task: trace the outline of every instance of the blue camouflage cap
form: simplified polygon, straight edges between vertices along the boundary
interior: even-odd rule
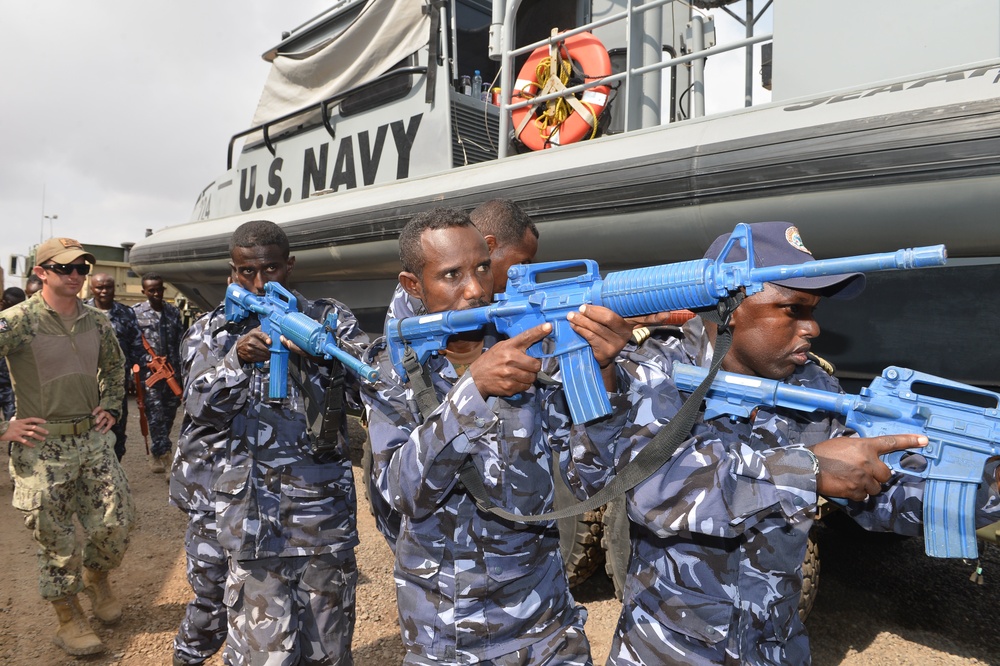
[[[761,267],[802,264],[816,260],[804,244],[797,228],[788,222],[774,222],[749,223],[754,255],[754,266]],[[845,300],[853,298],[862,292],[867,281],[863,273],[846,273],[817,277],[802,277],[776,281],[774,283],[788,288],[814,290],[822,290],[827,297]],[[704,255],[705,258],[716,260],[732,234],[726,233],[715,240]],[[725,259],[727,262],[742,261],[746,258],[744,249],[736,245]]]

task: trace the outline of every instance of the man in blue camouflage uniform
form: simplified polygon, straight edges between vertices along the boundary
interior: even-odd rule
[[[174,640],[173,666],[190,666],[202,663],[220,649],[225,642],[227,633],[227,613],[224,596],[228,566],[226,553],[218,542],[214,486],[219,477],[227,449],[228,431],[195,424],[185,411],[172,464],[169,488],[169,502],[189,515],[185,540],[187,577],[195,596],[187,605],[185,614]],[[186,385],[190,378],[192,366],[199,362],[203,366],[209,361],[197,358],[198,353],[207,351],[212,345],[210,326],[213,322],[212,312],[199,318],[188,330],[181,342],[181,372]],[[219,350],[226,354],[237,336],[226,335],[226,345]],[[225,325],[216,320],[215,325]]]
[[[105,273],[98,273],[90,276],[90,290],[94,297],[86,300],[85,304],[99,309],[110,319],[120,346],[125,357],[125,386],[127,387],[129,375],[134,365],[145,366],[146,356],[141,339],[141,334],[136,316],[133,309],[115,300],[115,282],[113,277]],[[126,429],[128,413],[126,396],[121,405],[121,417],[115,424],[112,430],[116,439],[114,449],[120,462],[125,452],[127,436]]]
[[[12,505],[26,514],[26,522],[39,546],[39,589],[42,597],[52,602],[60,622],[53,641],[72,656],[101,652],[104,646],[89,625],[76,596],[82,589],[91,597],[93,614],[106,625],[118,622],[122,609],[110,586],[108,572],[121,565],[135,513],[126,478],[113,450],[113,438],[109,433],[123,398],[123,357],[109,321],[97,311],[82,304],[77,295],[94,259],[76,240],[55,237],[38,246],[34,271],[43,283],[41,292],[23,303],[0,313],[0,355],[7,358],[16,389],[17,416],[9,421],[0,421],[0,440],[14,443],[9,466],[16,485]],[[81,551],[75,532],[74,515],[87,534]]]
[[[696,424],[692,436],[664,466],[628,494],[627,509],[635,528],[621,614],[608,664],[809,664],[808,636],[796,610],[801,590],[801,566],[819,495],[850,498],[849,514],[865,528],[921,535],[922,482],[914,477],[894,474],[877,458],[881,453],[926,445],[926,438],[913,435],[864,439],[853,437],[837,417],[761,407],[749,421],[731,422],[727,416]],[[810,341],[820,333],[812,314],[822,296],[849,298],[862,290],[865,276],[853,274],[818,278],[801,278],[766,284],[764,290],[745,299],[732,314],[733,344],[722,365],[724,370],[785,381],[790,384],[837,392],[840,384],[809,358]],[[670,378],[674,360],[709,367],[716,330],[696,318],[684,325],[681,338],[649,341],[623,354],[620,364],[632,376],[630,423],[620,443],[619,466],[632,459],[676,413],[683,401]],[[813,261],[794,226],[781,222],[751,224],[757,267]],[[995,461],[988,464],[979,496],[980,525],[994,521],[1000,512]],[[715,259],[729,235],[718,238],[705,256]],[[728,260],[742,260],[738,250]]]
[[[288,396],[284,401],[270,401],[269,340],[253,317],[238,324],[227,324],[222,305],[209,316],[202,344],[194,353],[185,390],[185,409],[194,425],[230,434],[215,491],[218,540],[230,558],[225,598],[229,627],[225,656],[234,665],[352,664],[351,642],[355,617],[356,562],[353,549],[357,544],[355,491],[342,407],[345,397],[357,407],[357,379],[338,363],[291,353],[286,381]],[[256,221],[239,226],[230,242],[232,280],[259,295],[268,281],[285,282],[294,264],[284,232],[272,222]],[[337,339],[342,348],[360,356],[368,342],[349,309],[332,299],[310,301],[297,294],[300,310],[318,322],[334,311],[338,314]]]
[[[534,222],[518,205],[509,200],[495,199],[481,204],[468,215],[471,221],[482,234],[489,248],[494,294],[506,289],[508,268],[516,264],[532,263],[537,252],[539,235]],[[369,470],[365,469],[369,499],[378,529],[386,538],[390,548],[394,550],[399,531],[400,516],[383,501]],[[401,285],[397,285],[388,309],[386,324],[393,319],[399,319],[426,313],[423,304],[405,291]]]
[[[386,504],[403,516],[396,545],[395,575],[405,664],[590,664],[589,644],[583,630],[587,611],[576,605],[568,589],[555,522],[517,526],[479,509],[470,495],[457,482],[458,471],[470,460],[482,477],[494,503],[524,516],[553,509],[552,461],[554,456],[572,488],[577,467],[593,456],[593,446],[608,447],[625,421],[609,419],[593,430],[593,442],[582,429],[575,433],[570,454],[570,423],[561,388],[534,384],[542,362],[525,354],[526,347],[548,335],[548,323],[506,341],[484,331],[451,337],[443,354],[424,364],[440,404],[424,419],[416,410],[412,388],[403,385],[384,351],[378,357],[381,381],[374,392],[365,392],[377,488]],[[421,301],[429,313],[487,305],[494,290],[489,249],[481,234],[461,211],[439,209],[415,216],[400,234],[400,252],[404,269],[398,278],[408,294]],[[590,308],[572,317],[574,327],[593,345],[611,401],[624,409],[624,395],[616,394],[615,358],[631,331],[625,322],[604,308]]]
[[[147,301],[133,306],[141,333],[157,355],[166,357],[175,373],[174,379],[179,384],[180,378],[176,376],[180,366],[179,346],[184,330],[179,311],[176,307],[164,301],[164,281],[158,274],[148,273],[142,277],[142,293],[147,297]],[[171,432],[180,400],[171,389],[166,378],[147,388],[145,395],[146,414],[150,433],[150,469],[154,472],[162,472],[170,466]],[[142,374],[144,379],[150,375],[147,367]]]

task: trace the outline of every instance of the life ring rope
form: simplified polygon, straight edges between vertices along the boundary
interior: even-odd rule
[[[606,85],[599,85],[583,92],[580,96],[565,93],[574,74],[585,81],[599,80],[611,74],[611,68],[608,53],[599,40],[590,33],[580,33],[535,49],[519,73],[512,95],[512,101],[533,99],[539,96],[557,95],[543,104],[535,103],[512,112],[516,137],[529,148],[537,150],[597,137],[599,119],[606,106],[610,87]]]
[[[581,114],[591,127],[590,139],[595,137],[598,129],[597,114],[592,104],[582,101],[571,94],[547,101],[545,110],[535,119],[534,124],[542,137],[548,137],[575,111]],[[546,57],[536,67],[536,81],[541,90],[540,95],[565,90],[572,74],[572,61],[567,54],[566,59]],[[552,69],[558,69],[558,74],[554,77]]]

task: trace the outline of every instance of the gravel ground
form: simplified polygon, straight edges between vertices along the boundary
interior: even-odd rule
[[[1000,549],[990,545],[983,554],[985,584],[979,587],[968,580],[973,564],[924,557],[921,540],[869,534],[830,518],[820,534],[822,565],[819,597],[808,621],[816,665],[1000,665]],[[56,625],[53,609],[38,597],[34,545],[17,512],[10,507],[11,484],[4,473],[0,476],[0,561],[6,562],[7,575],[0,577],[0,664],[15,666],[74,664],[148,666],[170,663],[171,640],[191,593],[185,580],[183,547],[184,515],[166,503],[167,485],[162,475],[154,475],[147,468],[135,421],[124,463],[138,507],[140,522],[123,565],[112,577],[125,606],[125,619],[113,629],[93,625],[109,648],[104,655],[76,659],[68,657],[49,642]],[[364,504],[359,512],[360,545],[357,551],[360,572],[354,647],[357,666],[382,666],[399,663],[403,654],[398,634],[390,553]],[[596,664],[604,663],[619,610],[610,581],[599,573],[575,589],[577,599],[589,609],[588,630]],[[217,666],[222,663],[218,655],[207,663]]]

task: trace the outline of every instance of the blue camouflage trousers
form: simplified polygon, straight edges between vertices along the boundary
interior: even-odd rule
[[[168,454],[171,449],[171,432],[179,405],[179,398],[173,394],[166,381],[161,381],[152,387],[147,389],[145,396],[146,413],[151,440],[150,451],[154,457],[162,456]]]
[[[126,430],[128,414],[128,400],[126,391],[126,397],[122,402],[120,410],[120,416],[110,431],[114,436],[114,450],[116,457],[120,462],[126,452],[126,446],[127,434]]]
[[[342,552],[293,557],[283,557],[238,561],[230,559],[225,601],[228,607],[229,630],[224,657],[231,666],[294,666],[298,664],[311,664],[329,666],[353,666],[351,646],[355,621],[355,594],[358,574],[353,548]]]
[[[113,452],[113,435],[92,430],[80,436],[50,436],[33,447],[14,445],[10,459],[10,471],[15,483],[12,505],[27,514],[26,523],[39,546],[39,592],[44,599],[51,600],[77,594],[83,589],[82,566],[107,572],[119,566],[129,543],[129,533],[135,521],[135,509],[126,476]],[[77,542],[73,519],[75,513],[86,535],[82,551]]]
[[[225,642],[227,633],[227,611],[224,601],[225,586],[228,570],[227,556],[219,544],[216,535],[217,526],[214,512],[191,512],[186,534],[187,578],[196,597],[188,604],[177,634],[174,639],[174,656],[185,663],[199,664],[217,652]]]
[[[587,613],[583,606],[576,606],[569,623],[545,638],[516,652],[505,654],[491,660],[478,662],[477,666],[593,666],[589,641],[584,631]],[[403,661],[404,666],[449,666],[444,662],[431,660],[423,656],[407,653]]]

